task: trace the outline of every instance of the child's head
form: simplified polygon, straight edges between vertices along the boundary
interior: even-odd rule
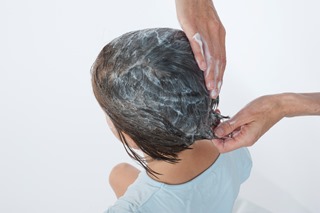
[[[92,81],[94,93],[100,105],[112,122],[118,133],[128,153],[135,158],[149,171],[144,161],[128,144],[123,134],[128,135],[142,152],[154,159],[167,161],[173,163],[178,161],[177,154],[186,149],[197,140],[204,139],[210,139],[214,137],[212,130],[217,126],[221,118],[212,108],[219,102],[211,99],[204,83],[203,73],[198,67],[185,34],[179,30],[164,28],[158,28],[130,32],[117,38],[105,46],[98,56],[92,68]]]

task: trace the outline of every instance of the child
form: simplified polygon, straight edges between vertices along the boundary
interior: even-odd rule
[[[142,165],[146,171],[141,171],[128,164],[120,164],[113,169],[110,175],[110,183],[118,198],[117,202],[105,212],[180,213],[208,213],[215,212],[220,213],[231,212],[241,184],[248,178],[252,165],[249,152],[244,148],[221,155],[210,140],[215,137],[212,130],[218,125],[222,116],[214,109],[218,103],[218,99],[212,101],[205,86],[203,74],[198,67],[185,34],[178,30],[163,28],[136,31],[125,34],[114,40],[105,46],[97,58],[92,68],[92,81],[94,93],[100,105],[106,114],[109,126],[123,144],[128,154]]]

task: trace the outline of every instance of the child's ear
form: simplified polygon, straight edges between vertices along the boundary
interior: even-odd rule
[[[124,135],[124,136],[129,146],[134,149],[139,149],[139,148],[136,144],[134,140],[128,135],[124,132],[121,133]]]

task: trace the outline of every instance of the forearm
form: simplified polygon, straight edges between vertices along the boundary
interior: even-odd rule
[[[302,116],[307,115],[320,115],[320,93],[283,93],[276,96],[280,97],[278,99],[280,103],[281,108],[283,111],[283,116],[286,117]]]

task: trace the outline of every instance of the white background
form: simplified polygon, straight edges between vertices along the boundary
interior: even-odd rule
[[[166,27],[179,28],[173,0],[150,1],[68,0],[43,1],[37,0],[2,0],[0,8],[0,134],[0,212],[50,213],[89,212],[101,212],[114,202],[115,198],[107,180],[111,167],[122,161],[132,162],[127,156],[120,143],[116,141],[107,127],[103,114],[93,96],[90,80],[90,67],[101,48],[112,39],[128,31],[151,27]],[[221,94],[221,103],[220,108],[223,114],[233,115],[248,102],[261,95],[291,91],[296,92],[312,92],[320,90],[319,60],[320,40],[320,5],[317,1],[277,0],[264,1],[260,0],[227,1],[215,0],[216,8],[227,30],[227,50],[228,62]],[[298,212],[319,212],[320,170],[319,141],[320,117],[301,117],[283,120],[262,137],[254,147],[250,148],[254,163],[252,175],[242,189],[240,197],[276,212],[293,212],[292,207]]]

